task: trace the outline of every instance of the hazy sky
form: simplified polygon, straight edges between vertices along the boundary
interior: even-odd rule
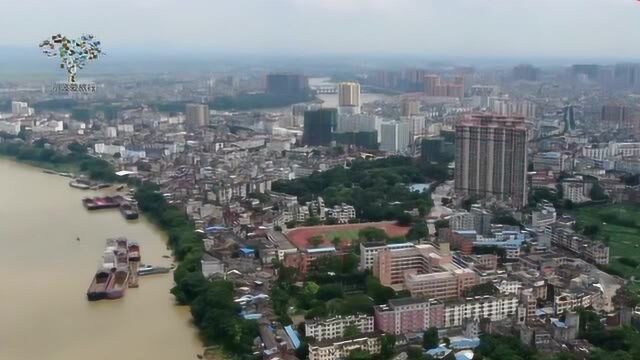
[[[415,54],[440,56],[547,57],[585,57],[640,58],[640,2],[636,0],[0,0],[0,8],[3,14],[0,46],[31,47],[55,32],[74,37],[82,33],[93,33],[102,41],[107,52],[112,48],[166,48],[168,52],[184,49],[203,51],[238,51],[288,53],[328,53]]]

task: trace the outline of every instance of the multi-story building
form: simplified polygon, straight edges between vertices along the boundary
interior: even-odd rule
[[[202,127],[207,126],[209,122],[209,108],[207,104],[186,104],[185,117],[185,124],[189,130],[193,130]]]
[[[521,208],[526,204],[527,154],[527,131],[522,117],[510,118],[502,116],[484,115],[477,115],[467,119],[456,127],[456,150],[455,191],[468,196],[475,196],[481,198],[495,198],[508,203],[517,208]]]
[[[547,226],[553,224],[556,220],[557,216],[555,207],[549,203],[541,203],[532,213],[532,226],[538,233],[542,233]]]
[[[607,265],[609,262],[609,247],[601,242],[589,239],[575,232],[571,229],[561,225],[551,226],[551,243],[556,246],[569,250],[588,261],[600,265]]]
[[[302,143],[311,146],[325,146],[330,144],[333,140],[333,134],[335,130],[337,119],[337,110],[332,108],[321,109],[308,111],[304,112],[304,125]]]
[[[378,334],[364,334],[356,338],[334,341],[330,340],[326,341],[311,343],[309,345],[309,360],[335,360],[347,358],[352,351],[357,350],[361,350],[373,354],[381,352],[381,344]]]
[[[405,117],[409,117],[414,116],[419,114],[420,110],[420,105],[417,101],[409,99],[404,99],[401,104],[401,116]]]
[[[633,119],[634,115],[632,111],[623,105],[617,104],[607,104],[602,107],[601,116],[601,121],[605,124],[612,127],[620,128],[631,127],[633,123]]]
[[[372,333],[374,330],[374,317],[369,315],[362,315],[342,316],[326,319],[318,319],[310,320],[305,322],[305,336],[314,338],[317,341],[321,341],[329,339],[342,338],[347,327],[353,326],[357,328],[361,334]]]
[[[439,76],[431,74],[424,76],[424,91],[427,96],[436,97],[451,97],[460,99],[464,97],[464,77],[458,76],[450,83],[446,82],[442,82]]]
[[[444,305],[439,301],[421,298],[402,298],[400,299],[391,299],[387,305],[381,305],[374,308],[375,325],[376,330],[391,334],[399,335],[403,334],[420,333],[431,327],[437,327],[439,328],[444,326]]]
[[[398,154],[399,153],[406,153],[411,145],[411,127],[409,123],[405,121],[394,121],[381,124],[380,150],[390,153]]]
[[[465,211],[461,211],[454,214],[449,218],[449,226],[451,230],[475,230],[474,215],[470,213]]]
[[[410,249],[415,247],[415,244],[409,242],[405,243],[387,244],[383,243],[361,242],[360,245],[360,270],[370,270],[372,269],[380,251],[387,249],[391,250],[395,250]]]
[[[479,205],[480,204],[475,204],[470,207],[470,212],[473,216],[474,222],[474,228],[477,233],[481,235],[486,235],[490,233],[491,229],[491,223],[493,218],[493,214],[488,210]]]
[[[540,71],[539,69],[529,64],[521,64],[513,67],[513,77],[515,80],[536,81],[538,80],[538,76]]]
[[[334,219],[337,223],[341,224],[345,224],[352,220],[356,218],[356,211],[353,206],[342,203],[341,205],[336,205],[332,208],[326,208],[326,217],[330,219]]]
[[[498,297],[488,296],[469,298],[452,302],[445,303],[445,307],[444,312],[445,316],[444,327],[453,327],[462,326],[465,320],[471,320],[488,318],[494,321],[499,321],[516,315],[518,306],[518,296],[500,296]]]
[[[338,90],[339,110],[341,114],[356,114],[360,113],[360,84],[352,82],[344,82],[337,85]]]
[[[549,171],[560,172],[566,169],[565,161],[567,156],[559,152],[545,152],[535,154],[533,160],[533,165],[534,171]]]
[[[374,261],[373,272],[383,285],[392,287],[397,290],[408,290],[413,297],[427,297],[433,299],[447,299],[461,296],[464,290],[478,284],[478,276],[474,271],[454,262],[448,248],[448,243],[440,244],[440,251],[430,245],[418,245],[414,248],[397,250],[384,249],[378,252],[378,257]]]
[[[305,93],[308,88],[308,79],[306,76],[298,74],[268,74],[266,78],[266,92],[270,94],[285,95],[297,95]]]
[[[562,180],[563,198],[569,200],[574,203],[580,203],[584,202],[589,201],[588,195],[592,186],[591,182],[586,182],[581,178],[576,177],[574,178],[566,178]]]
[[[515,280],[497,280],[493,282],[495,287],[499,290],[501,294],[506,295],[519,295],[522,288],[522,282]]]
[[[446,271],[423,274],[407,274],[404,284],[405,288],[410,292],[412,296],[423,296],[435,299],[448,299],[460,297],[465,290],[478,284],[479,280],[477,273],[469,269],[458,269],[453,271]]]
[[[597,291],[564,291],[559,294],[554,296],[553,310],[556,315],[561,315],[566,311],[570,311],[576,308],[588,308],[592,306],[597,307],[599,302],[602,302],[602,293]]]

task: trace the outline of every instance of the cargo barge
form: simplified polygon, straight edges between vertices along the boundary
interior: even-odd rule
[[[140,252],[139,245],[134,242],[130,242],[125,238],[111,238],[106,240],[106,244],[101,263],[87,291],[87,300],[94,301],[105,299],[117,299],[123,297],[128,287],[137,287],[138,266],[140,259]]]
[[[119,207],[124,200],[123,196],[116,195],[118,196],[111,196],[88,198],[84,198],[82,201],[83,205],[89,210],[98,210],[102,209],[115,208]]]
[[[126,198],[120,195],[110,196],[88,198],[84,198],[82,202],[85,208],[91,211],[105,209],[118,208],[125,219],[130,220],[138,219],[139,215],[137,204],[134,200]]]

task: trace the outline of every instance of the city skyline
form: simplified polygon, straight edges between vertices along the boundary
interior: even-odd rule
[[[23,48],[33,46],[46,34],[57,32],[74,36],[87,32],[97,34],[108,48],[182,56],[188,56],[230,52],[240,53],[253,52],[282,55],[341,54],[412,54],[439,57],[455,56],[474,57],[524,57],[529,56],[557,58],[568,57],[574,58],[597,57],[633,58],[640,57],[640,51],[619,40],[640,35],[640,28],[634,25],[640,15],[640,3],[630,0],[566,0],[561,1],[461,0],[440,1],[430,0],[324,0],[320,1],[282,0],[269,1],[245,0],[231,2],[195,0],[186,5],[176,0],[148,1],[93,1],[92,9],[101,13],[101,17],[77,16],[77,9],[87,6],[78,0],[64,0],[54,3],[32,0],[16,3],[6,4],[4,8],[10,14],[31,16],[29,22],[21,21],[22,16],[8,16],[4,25],[14,30],[0,35],[0,48],[14,47]]]

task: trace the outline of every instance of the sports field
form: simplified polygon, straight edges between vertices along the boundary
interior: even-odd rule
[[[610,268],[622,274],[627,278],[633,276],[640,281],[640,207],[627,205],[605,205],[603,206],[595,206],[582,208],[578,210],[578,221],[582,226],[587,225],[598,225],[600,229],[596,238],[606,242],[610,248]]]
[[[286,234],[290,242],[299,249],[303,250],[310,247],[308,239],[314,236],[321,236],[323,240],[322,246],[334,246],[331,242],[335,237],[339,237],[344,243],[349,244],[354,240],[358,238],[358,232],[362,229],[368,227],[374,227],[385,230],[389,237],[405,236],[411,228],[400,226],[391,220],[386,222],[379,222],[351,224],[303,227],[293,229]]]

